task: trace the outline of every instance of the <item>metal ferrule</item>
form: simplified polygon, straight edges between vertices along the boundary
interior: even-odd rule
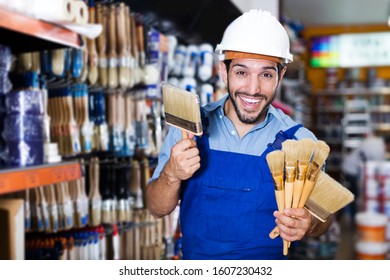
[[[283,172],[277,172],[272,174],[274,182],[274,186],[276,191],[280,191],[284,189],[283,178]]]
[[[285,169],[286,176],[285,181],[289,183],[293,183],[295,179],[296,169],[296,163],[294,164],[286,164]]]
[[[308,163],[306,162],[307,163],[298,164],[297,169],[296,176],[296,180],[300,181],[304,181],[305,179],[308,168]]]
[[[319,165],[315,162],[312,162],[307,173],[307,180],[314,182],[316,178],[320,170],[320,169]]]

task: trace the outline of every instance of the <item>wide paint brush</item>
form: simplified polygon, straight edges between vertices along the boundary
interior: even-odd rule
[[[180,128],[182,131],[182,135],[183,139],[188,138],[188,133],[192,133],[196,135],[201,135],[203,131],[202,130],[201,115],[200,113],[199,98],[197,94],[193,93],[166,83],[162,84],[163,95],[163,99],[165,114],[165,120],[167,124]]]
[[[313,189],[304,207],[313,215],[321,221],[324,222],[333,214],[350,203],[354,200],[354,196],[352,192],[351,192],[330,176],[324,172],[320,171]]]

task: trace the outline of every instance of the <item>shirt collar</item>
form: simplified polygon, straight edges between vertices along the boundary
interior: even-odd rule
[[[274,118],[283,123],[285,123],[281,115],[281,112],[272,105],[270,105],[265,120],[256,126],[255,128],[262,127],[266,124],[268,123]],[[217,110],[224,116],[226,116],[224,112],[223,107],[228,97],[228,93],[221,98],[215,102],[214,102],[207,104],[204,108],[207,113]]]

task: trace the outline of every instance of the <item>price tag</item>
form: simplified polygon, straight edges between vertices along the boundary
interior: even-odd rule
[[[9,184],[9,178],[7,176],[3,175],[1,176],[0,177],[0,191],[8,189],[10,187]]]
[[[64,170],[60,169],[54,169],[52,173],[52,177],[54,182],[60,182],[65,181],[65,177]]]
[[[79,178],[79,171],[80,171],[79,169],[80,167],[76,165],[75,166],[67,167],[65,171],[66,175],[66,179],[69,180],[74,180]]]
[[[40,182],[38,173],[36,172],[26,172],[25,175],[25,181],[27,186],[29,187],[40,186]]]

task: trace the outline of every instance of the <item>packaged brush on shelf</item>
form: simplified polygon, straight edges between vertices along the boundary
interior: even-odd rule
[[[10,48],[6,46],[2,45],[0,45],[0,95],[6,93],[10,90],[11,90],[12,86],[11,82],[9,80],[8,73],[11,67],[12,60],[12,56]]]
[[[9,166],[21,166],[38,165],[43,163],[44,150],[43,147],[43,97],[39,85],[38,74],[35,72],[27,72],[20,74],[13,74],[11,77],[13,86],[13,90],[8,93],[5,98],[6,114],[4,118],[3,129],[2,134],[6,143],[7,153],[7,161]]]

